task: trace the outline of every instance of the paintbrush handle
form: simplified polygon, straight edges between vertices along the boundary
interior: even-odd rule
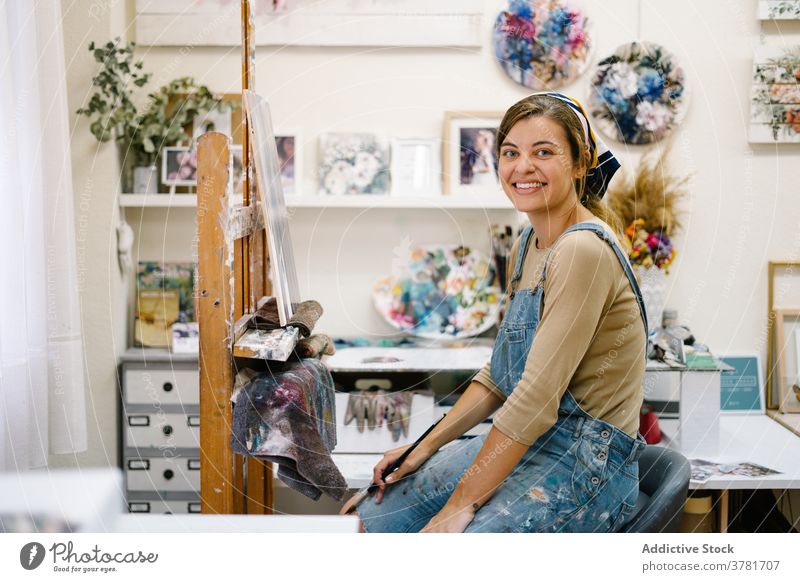
[[[388,466],[384,470],[380,478],[385,481],[385,478],[400,467],[410,454],[435,427],[443,420],[446,415],[446,413],[432,425],[409,447],[394,461]],[[367,491],[369,495],[373,493],[380,487],[376,484],[371,484]]]

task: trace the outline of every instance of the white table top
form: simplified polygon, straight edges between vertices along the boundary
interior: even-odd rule
[[[693,450],[684,450],[679,446],[678,420],[660,419],[659,424],[663,434],[667,437],[660,445],[669,446],[679,451],[688,458],[698,458],[709,461],[723,463],[735,463],[750,462],[779,471],[779,474],[760,477],[728,476],[714,476],[704,483],[691,482],[690,489],[800,489],[800,438],[764,414],[755,413],[747,415],[721,415],[719,443],[716,454],[695,454]]]

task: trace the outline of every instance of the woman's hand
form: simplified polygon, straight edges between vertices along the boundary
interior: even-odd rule
[[[385,453],[383,458],[376,464],[373,470],[373,478],[372,483],[378,485],[379,488],[376,494],[375,503],[379,504],[383,498],[386,485],[394,483],[403,477],[414,472],[434,453],[421,445],[412,451],[399,468],[389,475],[388,474],[385,483],[382,477],[383,473],[387,467],[396,461],[411,445],[409,445],[390,450]]]
[[[428,523],[419,533],[462,533],[473,520],[475,513],[473,506],[468,506],[460,509],[456,509],[446,504]]]

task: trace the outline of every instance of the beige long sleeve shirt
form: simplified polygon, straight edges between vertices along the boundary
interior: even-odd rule
[[[643,382],[647,337],[634,292],[612,247],[593,232],[584,230],[571,232],[561,237],[552,247],[544,283],[544,303],[538,327],[519,383],[507,399],[491,377],[491,361],[473,378],[506,400],[494,417],[494,426],[517,442],[530,446],[556,422],[559,402],[567,389],[587,414],[610,423],[632,436],[636,435],[643,396]],[[535,233],[531,239],[517,288],[535,287],[539,281],[548,249],[539,249]],[[515,267],[519,242],[518,238],[514,245],[508,271],[510,279]],[[597,218],[590,220],[613,232],[606,223]]]

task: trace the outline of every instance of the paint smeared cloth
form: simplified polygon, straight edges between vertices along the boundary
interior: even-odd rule
[[[278,464],[277,476],[288,486],[316,501],[323,492],[340,502],[347,487],[346,481],[332,459],[330,454],[336,444],[335,405],[334,384],[329,371],[319,359],[307,358],[290,360],[251,377],[236,395],[231,438],[231,447],[234,452],[255,457]]]
[[[298,328],[302,336],[306,337],[310,336],[316,323],[323,313],[323,309],[320,303],[314,300],[308,300],[303,302],[292,304],[293,314],[287,324]],[[270,297],[267,302],[254,313],[249,325],[258,329],[263,329],[267,330],[281,327],[276,298]]]

